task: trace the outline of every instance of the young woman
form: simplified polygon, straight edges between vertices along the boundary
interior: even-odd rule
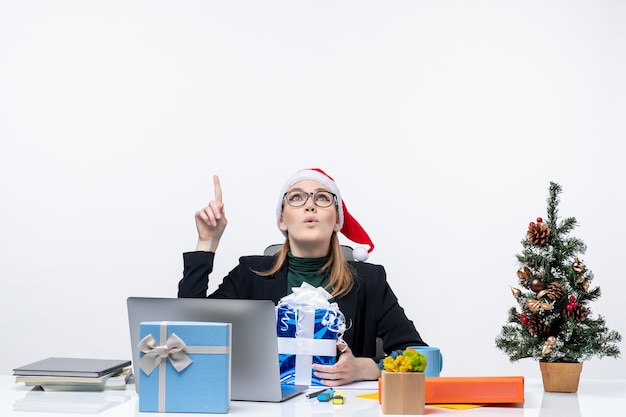
[[[335,181],[320,169],[314,168],[297,172],[287,181],[280,192],[276,213],[278,227],[286,238],[281,250],[275,256],[248,256],[240,258],[239,265],[228,274],[218,288],[209,298],[269,299],[276,303],[293,289],[306,282],[316,287],[321,286],[331,293],[346,319],[347,329],[343,338],[348,345],[340,347],[341,352],[335,365],[313,365],[316,374],[327,386],[337,386],[360,380],[376,380],[380,375],[376,353],[376,338],[382,338],[384,351],[388,353],[411,346],[426,345],[410,320],[406,316],[386,280],[386,274],[383,266],[357,261],[346,261],[342,254],[337,233],[341,232],[353,242],[370,245],[368,250],[355,251],[355,258],[363,261],[374,246],[366,232],[347,210]],[[195,214],[198,237],[196,251],[185,253],[183,278],[179,283],[178,297],[207,297],[209,275],[213,268],[214,256],[227,223],[219,178],[214,176],[215,199]]]

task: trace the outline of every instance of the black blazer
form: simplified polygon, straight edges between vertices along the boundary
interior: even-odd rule
[[[383,266],[360,262],[349,262],[356,272],[355,284],[350,292],[336,301],[346,320],[347,329],[343,337],[356,357],[368,357],[378,360],[376,356],[376,338],[380,337],[383,342],[383,350],[388,354],[395,350],[411,346],[426,345],[421,338],[412,321],[407,318],[395,295],[386,281],[386,274]],[[273,266],[274,256],[246,256],[239,259],[239,265],[230,272],[216,290],[207,298],[230,298],[271,300],[276,303],[287,294],[287,268],[285,267],[272,276],[262,277],[253,272],[269,270]],[[178,298],[202,298],[207,297],[209,275],[213,268],[214,252],[189,252],[183,254],[184,264],[183,278],[179,282]]]

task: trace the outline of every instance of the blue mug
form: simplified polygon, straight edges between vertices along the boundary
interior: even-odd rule
[[[427,363],[426,368],[424,372],[426,377],[439,377],[443,366],[443,358],[439,348],[435,347],[425,346],[411,346],[410,348],[415,350],[422,354],[426,357]]]

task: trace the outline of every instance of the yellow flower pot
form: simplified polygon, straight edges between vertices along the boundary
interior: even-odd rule
[[[425,404],[425,374],[422,372],[388,372],[383,370],[381,377],[381,405],[383,414],[424,414]]]

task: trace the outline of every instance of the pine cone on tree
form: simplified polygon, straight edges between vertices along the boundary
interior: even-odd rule
[[[538,336],[543,336],[549,334],[549,327],[538,314],[533,314],[528,320],[527,327],[528,331],[532,334]]]
[[[586,319],[588,315],[588,310],[585,306],[577,305],[571,309],[564,309],[562,313],[562,317],[566,320],[573,319],[579,323],[581,323]]]
[[[530,242],[534,245],[538,246],[542,246],[546,244],[548,239],[550,235],[550,229],[548,225],[543,223],[531,223],[528,228],[527,232],[527,236]]]

